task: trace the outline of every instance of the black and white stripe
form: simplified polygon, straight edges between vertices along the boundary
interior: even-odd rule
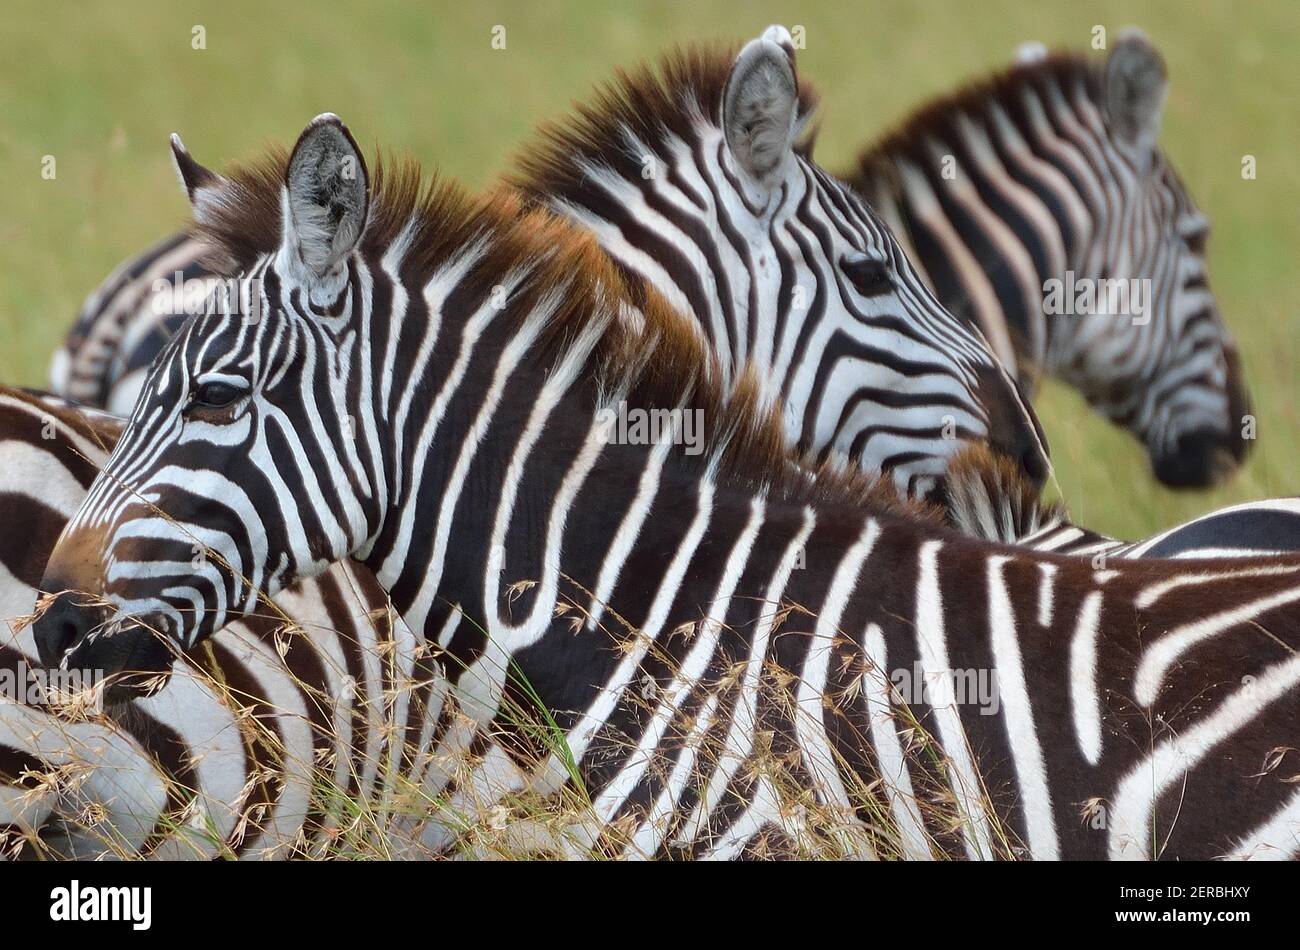
[[[419,729],[416,757],[475,747],[503,765],[491,793],[581,791],[592,807],[594,844],[605,853],[723,857],[797,850],[813,811],[833,819],[840,852],[983,857],[1292,857],[1300,846],[1300,800],[1275,752],[1290,745],[1300,704],[1300,560],[1118,561],[1096,570],[1088,562],[976,542],[916,518],[848,474],[809,480],[785,464],[777,420],[744,384],[724,397],[703,349],[676,313],[647,298],[639,330],[621,323],[625,301],[606,260],[553,221],[523,214],[507,197],[473,204],[445,185],[424,198],[339,171],[364,166],[344,126],[328,115],[308,126],[286,166],[271,163],[228,184],[177,152],[201,228],[234,255],[261,307],[225,299],[166,346],[118,446],[52,554],[43,587],[86,590],[116,606],[114,614],[64,595],[36,623],[36,640],[45,659],[112,670],[153,658],[154,630],[189,650],[257,597],[351,555],[370,566],[419,641],[435,644],[466,718]],[[619,401],[644,408],[701,407],[712,433],[700,458],[670,444],[612,444],[602,410]],[[959,696],[949,671],[982,671],[996,685],[996,705]],[[518,718],[521,697],[540,708],[564,742]],[[284,216],[276,229],[249,212],[278,194]],[[197,538],[212,554],[201,568],[178,556]],[[919,693],[906,702],[893,671],[914,671]],[[397,650],[398,676],[415,661]]]
[[[1242,503],[1215,510],[1141,540],[1122,541],[1072,523],[1063,507],[1042,502],[1037,486],[1026,482],[1005,464],[978,451],[969,450],[956,458],[949,472],[945,503],[948,519],[958,531],[975,538],[1028,547],[1038,551],[1092,558],[1099,565],[1109,558],[1174,558],[1183,559],[1272,556],[1300,551],[1300,498],[1277,498]]]
[[[1028,391],[1042,375],[1056,376],[1080,391],[1097,411],[1131,432],[1148,450],[1156,476],[1170,485],[1208,486],[1235,468],[1246,454],[1249,409],[1235,345],[1221,319],[1205,273],[1209,225],[1156,142],[1166,87],[1162,58],[1139,32],[1126,30],[1116,41],[1104,65],[1073,55],[1032,55],[1009,70],[918,110],[900,129],[867,151],[850,181],[883,216],[945,306],[979,326],[1006,364],[1017,368]],[[1108,281],[1134,285],[1143,296],[1143,307],[1095,305],[1075,314],[1079,289],[1102,290]]]
[[[203,262],[203,245],[183,233],[166,239],[120,265],[86,298],[68,335],[54,355],[49,372],[51,391],[83,405],[101,407],[124,417],[134,405],[145,373],[164,343],[190,315],[202,309],[202,303],[213,289],[214,277]]]
[[[1041,482],[1047,475],[1046,450],[1035,420],[979,335],[940,308],[887,229],[854,193],[796,148],[815,101],[812,91],[795,77],[793,46],[786,30],[775,26],[731,60],[714,53],[691,51],[604,88],[579,115],[551,126],[520,151],[519,171],[509,180],[526,195],[590,229],[627,277],[634,275],[698,321],[698,328],[717,354],[723,379],[731,384],[748,364],[757,368],[765,397],[784,406],[787,438],[802,452],[845,454],[870,471],[887,471],[909,496],[938,496],[947,460],[965,445],[987,441]],[[114,373],[74,329],[69,357],[58,358],[84,376],[104,372],[116,388]],[[184,321],[178,316],[145,327],[151,350]],[[162,254],[157,268],[146,257],[129,266],[146,278],[172,262]],[[143,296],[135,303],[142,324],[157,305]],[[122,383],[119,406],[139,391],[136,380]],[[190,266],[201,270],[202,246],[190,242]],[[115,328],[121,308],[112,308],[101,319]]]

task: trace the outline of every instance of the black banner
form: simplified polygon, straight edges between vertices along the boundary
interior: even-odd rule
[[[662,927],[677,915],[697,933],[758,932],[767,938],[806,941],[813,935],[846,931],[866,936],[903,928],[918,936],[989,934],[990,925],[1005,935],[1075,935],[1097,932],[1185,933],[1195,928],[1226,941],[1257,926],[1277,928],[1294,917],[1295,868],[1270,864],[1091,865],[854,864],[848,863],[724,865],[479,863],[452,861],[420,864],[320,862],[235,864],[83,863],[24,862],[0,865],[0,884],[15,932],[81,939],[101,933],[129,941],[198,932],[206,938],[337,937],[342,933],[380,934],[389,929],[435,940],[482,928],[495,941],[508,930],[578,926],[611,935],[654,921]]]

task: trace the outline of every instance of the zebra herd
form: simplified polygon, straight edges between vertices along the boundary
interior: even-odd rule
[[[53,394],[0,389],[0,599],[5,615],[36,614],[0,646],[4,665],[101,672],[105,711],[0,703],[0,829],[7,854],[275,857],[379,851],[392,856],[493,853],[498,848],[577,857],[1288,858],[1300,852],[1300,796],[1291,781],[1300,698],[1300,506],[1285,500],[1238,506],[1130,545],[1089,532],[1037,498],[1050,469],[1042,433],[1025,397],[1041,374],[1058,375],[1146,446],[1156,477],[1173,485],[1210,485],[1244,460],[1247,401],[1236,352],[1205,279],[1206,223],[1156,142],[1167,77],[1158,53],[1140,33],[1126,31],[1105,58],[1028,54],[1006,72],[925,107],[839,179],[816,164],[805,130],[816,98],[797,72],[791,34],[775,26],[736,52],[691,48],[605,86],[573,116],[543,128],[499,187],[477,197],[406,162],[367,162],[338,116],[317,116],[290,150],[217,174],[171,141],[194,226],[118,269],[90,299],[52,366]],[[1045,300],[1051,282],[1118,280],[1145,288],[1138,312],[1055,313]],[[154,284],[180,271],[203,306],[160,307]],[[627,415],[671,421],[652,439],[610,425]],[[682,441],[681,418],[702,419],[699,444]]]

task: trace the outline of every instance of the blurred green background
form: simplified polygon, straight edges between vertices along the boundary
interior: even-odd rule
[[[362,142],[410,152],[477,187],[491,182],[538,120],[560,115],[613,70],[685,41],[748,39],[773,22],[804,26],[807,42],[799,68],[824,94],[818,160],[831,169],[846,167],[854,153],[928,97],[1008,62],[1016,44],[1031,39],[1082,51],[1094,26],[1141,25],[1167,58],[1171,81],[1162,142],[1212,223],[1211,281],[1240,344],[1259,422],[1259,441],[1247,467],[1217,493],[1180,494],[1155,485],[1142,450],[1127,436],[1094,417],[1073,393],[1051,384],[1037,402],[1051,441],[1060,492],[1083,524],[1132,538],[1229,501],[1300,492],[1300,404],[1297,400],[1300,178],[1296,115],[1300,96],[1300,2],[1225,3],[1220,0],[1007,2],[948,0],[733,2],[384,2],[52,3],[6,0],[0,39],[0,381],[41,386],[50,354],[85,296],[119,261],[179,226],[187,211],[171,170],[165,136],[178,130],[198,160],[214,165],[252,156],[269,141],[291,142],[309,118],[327,109],[343,116]],[[1243,182],[1240,162],[1247,153],[1257,158],[1258,179]],[[495,25],[506,27],[506,50],[491,48]],[[57,159],[55,180],[40,177],[45,155]],[[191,48],[195,25],[203,27],[207,49]]]

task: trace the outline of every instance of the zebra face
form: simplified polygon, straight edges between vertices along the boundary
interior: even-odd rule
[[[867,470],[887,472],[907,495],[939,497],[950,458],[969,444],[986,444],[1039,485],[1049,468],[1037,420],[978,332],[948,312],[920,279],[894,235],[858,195],[815,163],[799,143],[814,104],[796,76],[794,42],[785,28],[774,26],[744,46],[730,64],[687,54],[663,64],[660,77],[648,73],[625,79],[578,119],[543,136],[542,146],[526,151],[516,185],[594,233],[606,251],[662,294],[678,311],[692,314],[731,379],[753,365],[784,412],[787,442],[805,452],[846,456]]]
[[[1166,87],[1164,64],[1155,49],[1137,32],[1122,35],[1107,62],[1103,99],[1110,152],[1106,155],[1119,193],[1109,197],[1107,226],[1094,236],[1092,273],[1107,275],[1094,290],[1092,305],[1069,318],[1075,330],[1057,336],[1062,376],[1082,391],[1097,411],[1132,432],[1145,446],[1158,479],[1173,487],[1207,487],[1237,468],[1246,455],[1249,405],[1235,345],[1223,322],[1207,280],[1206,251],[1210,226],[1156,142]]]
[[[821,337],[822,352],[791,368],[795,381],[786,388],[787,431],[797,433],[800,450],[844,454],[868,469],[892,473],[900,490],[911,496],[943,498],[949,461],[965,446],[984,443],[997,455],[1008,459],[1032,485],[1041,486],[1050,472],[1045,435],[1021,390],[974,328],[950,315],[921,279],[891,231],[849,188],[815,166],[808,166],[824,194],[834,194],[858,225],[855,233],[866,236],[860,245],[841,234],[825,315],[825,325],[811,331]]]
[[[322,116],[308,128],[295,148],[283,192],[280,249],[262,257],[238,280],[218,286],[204,314],[193,317],[165,347],[148,376],[126,430],[75,517],[68,523],[48,562],[41,589],[58,595],[34,626],[35,638],[43,663],[96,671],[109,682],[111,702],[162,686],[176,652],[189,649],[239,614],[255,609],[261,591],[271,594],[349,555],[370,536],[378,518],[372,433],[355,433],[345,401],[361,345],[354,313],[364,296],[353,255],[366,219],[368,196],[366,170],[350,136],[335,116]],[[213,209],[222,180],[194,163],[174,139],[175,158],[200,223]]]
[[[785,28],[774,26],[740,50],[723,91],[718,155],[735,168],[729,179],[740,196],[724,210],[728,225],[748,236],[757,295],[771,294],[775,301],[748,316],[760,329],[742,355],[772,369],[780,380],[789,437],[804,451],[844,454],[866,469],[888,472],[906,495],[943,499],[948,462],[965,446],[982,443],[1009,460],[1035,485],[1042,485],[1049,472],[1045,438],[1028,403],[978,331],[949,313],[920,278],[893,232],[848,185],[826,172],[795,144],[807,115],[800,115],[793,40]]]

